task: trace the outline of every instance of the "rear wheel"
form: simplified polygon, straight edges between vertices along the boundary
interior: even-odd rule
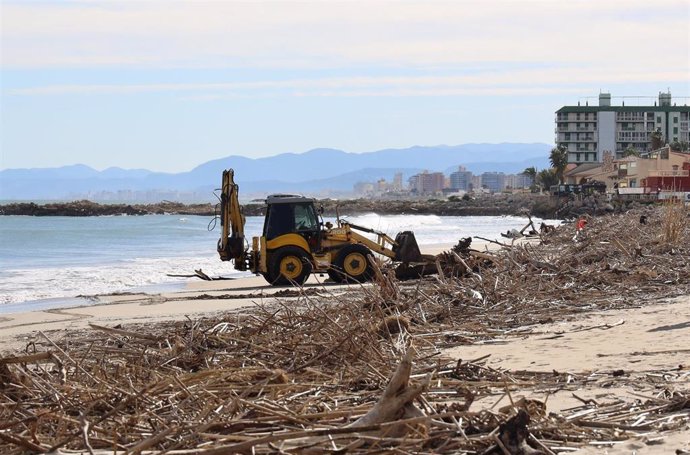
[[[333,269],[328,272],[330,278],[337,282],[365,282],[371,280],[374,273],[373,268],[369,260],[369,256],[373,257],[372,252],[367,248],[361,245],[349,245],[344,247],[339,251],[333,264]]]
[[[287,246],[280,248],[271,254],[268,266],[268,273],[263,276],[273,285],[278,286],[297,284],[301,286],[307,279],[311,273],[312,269],[311,263],[306,252],[300,248]]]

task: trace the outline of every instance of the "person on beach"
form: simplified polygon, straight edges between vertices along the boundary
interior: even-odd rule
[[[576,232],[573,238],[573,241],[577,241],[579,235],[581,231],[583,231],[587,224],[587,220],[585,216],[581,216],[576,223]]]

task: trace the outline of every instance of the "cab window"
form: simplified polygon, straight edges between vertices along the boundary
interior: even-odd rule
[[[312,204],[299,204],[295,206],[294,215],[295,223],[295,227],[297,231],[311,231],[318,230],[318,223],[314,208]]]
[[[264,228],[264,234],[268,240],[270,240],[284,234],[294,232],[294,222],[293,207],[288,204],[274,204],[269,206]]]

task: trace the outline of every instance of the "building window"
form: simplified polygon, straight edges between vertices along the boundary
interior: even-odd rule
[[[673,123],[678,123],[678,117],[673,117]]]
[[[576,156],[576,161],[579,162],[581,161],[581,153],[577,153]]]
[[[656,123],[661,123],[661,116],[657,116],[656,121]]]
[[[673,134],[678,134],[678,127],[674,127],[673,130]]]

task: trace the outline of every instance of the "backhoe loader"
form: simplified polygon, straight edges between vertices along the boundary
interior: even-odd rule
[[[267,205],[262,235],[253,237],[249,246],[244,234],[245,220],[238,198],[239,187],[234,181],[234,171],[230,169],[223,172],[220,199],[221,236],[216,248],[222,261],[234,261],[234,269],[261,274],[271,285],[302,285],[312,273],[326,273],[334,282],[364,282],[372,279],[374,273],[370,257],[377,253],[401,264],[433,264],[434,257],[421,254],[413,232],[401,232],[393,239],[385,233],[353,224],[338,218],[336,225],[322,220],[321,211],[316,209],[314,199],[296,195],[278,194],[268,196],[266,200]],[[363,234],[375,235],[376,241],[372,240]]]

